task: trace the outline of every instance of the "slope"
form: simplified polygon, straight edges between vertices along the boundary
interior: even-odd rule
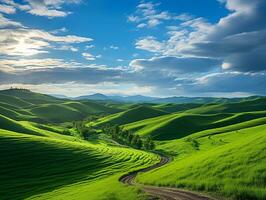
[[[112,195],[118,195],[117,199],[123,199],[122,196],[128,194],[129,199],[133,199],[140,198],[137,190],[133,188],[129,189],[123,186],[117,181],[119,176],[129,170],[148,165],[157,162],[157,157],[151,154],[140,151],[117,147],[111,147],[101,143],[93,144],[86,142],[74,142],[30,135],[21,134],[5,130],[0,129],[0,151],[1,161],[0,168],[1,172],[0,177],[1,181],[0,192],[1,199],[52,199],[97,199],[112,198]],[[104,187],[99,190],[99,184],[112,185],[114,187]]]
[[[136,106],[133,108],[128,110],[112,115],[106,116],[108,117],[101,118],[92,125],[97,126],[102,126],[106,124],[115,124],[120,125],[127,124],[133,122],[139,121],[145,119],[163,115],[167,114],[167,112],[154,108],[150,107],[152,106],[148,106],[138,105],[140,106]]]
[[[259,99],[258,100],[242,102],[241,103],[227,104],[203,105],[199,107],[192,109],[186,110],[182,112],[174,113],[157,117],[147,119],[127,124],[124,125],[125,129],[131,130],[135,132],[140,135],[145,136],[149,135],[158,140],[165,140],[176,139],[184,137],[190,134],[209,129],[217,128],[231,125],[255,119],[266,117],[265,100]]]
[[[158,144],[158,148],[175,155],[173,162],[165,167],[142,175],[138,177],[138,181],[144,183],[176,187],[215,193],[219,196],[222,196],[237,200],[250,199],[259,199],[261,200],[266,198],[266,168],[265,164],[266,160],[266,150],[265,146],[266,138],[266,124],[230,132],[226,132],[210,136],[203,136],[197,139],[193,139],[194,134],[182,139],[162,142]]]

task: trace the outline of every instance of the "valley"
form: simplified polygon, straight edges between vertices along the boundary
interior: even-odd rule
[[[129,200],[152,198],[150,196],[167,199],[203,199],[207,196],[211,199],[235,199],[239,200],[250,199],[262,200],[266,198],[266,165],[266,98],[260,97],[234,99],[230,102],[219,101],[208,103],[139,103],[84,99],[79,100],[61,99],[23,89],[0,90],[0,140],[1,172],[0,199],[78,199],[105,200],[113,199],[122,200],[126,195]],[[166,156],[167,160],[162,162],[160,155]],[[134,179],[127,176],[131,173],[135,174]]]

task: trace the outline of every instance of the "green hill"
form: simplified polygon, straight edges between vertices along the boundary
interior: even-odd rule
[[[65,99],[59,99],[50,96],[32,92],[28,90],[20,89],[9,89],[0,91],[0,114],[16,120],[26,120],[35,122],[48,123],[54,123],[71,121],[75,121],[85,119],[87,116],[95,114],[108,114],[117,112],[121,111],[121,109],[110,107],[100,103],[92,101],[73,101]]]
[[[80,120],[86,116],[84,112],[84,114],[73,108],[69,107],[65,105],[59,104],[48,104],[46,105],[41,105],[41,106],[30,109],[30,112],[42,119],[49,122],[62,122],[69,121]]]
[[[193,103],[187,104],[174,104],[170,103],[168,104],[158,104],[154,106],[154,107],[164,111],[167,112],[171,113],[183,111],[195,108],[202,106],[202,104],[191,104]]]
[[[0,95],[4,95],[18,98],[30,104],[40,104],[56,102],[61,102],[61,100],[51,96],[34,92],[29,91],[31,90],[23,89],[10,89],[6,90],[2,90],[0,91]]]
[[[186,138],[162,143],[158,145],[158,149],[171,153],[175,153],[174,161],[167,166],[142,175],[138,177],[138,181],[148,184],[162,185],[174,187],[180,187],[194,190],[212,192],[219,196],[227,197],[231,199],[241,200],[248,199],[257,199],[262,200],[266,198],[265,180],[266,178],[266,150],[265,146],[266,138],[266,124],[231,132],[226,132],[210,136],[206,136],[197,139],[193,139],[194,133]]]
[[[127,124],[133,122],[139,121],[145,119],[163,115],[167,114],[167,112],[149,106],[145,106],[139,105],[141,106],[136,106],[133,108],[119,113],[102,118],[95,122],[94,125],[101,126],[107,124],[115,124],[120,125]]]
[[[10,106],[17,107],[15,108],[20,108],[32,106],[32,104],[17,97],[13,96],[5,95],[1,94],[1,91],[0,94],[0,101],[2,105],[4,103]]]
[[[147,198],[135,187],[127,187],[118,182],[120,176],[130,171],[150,165],[158,161],[158,157],[151,153],[123,147],[99,130],[104,124],[119,125],[141,136],[151,136],[155,141],[157,150],[173,156],[173,162],[163,167],[138,177],[138,181],[151,184],[178,187],[214,193],[216,195],[231,199],[244,200],[248,199],[261,200],[266,198],[265,184],[266,176],[265,172],[266,152],[265,144],[266,140],[266,99],[252,97],[242,101],[233,103],[197,104],[128,104],[87,100],[76,101],[56,98],[26,90],[14,89],[0,91],[0,181],[0,198],[4,200],[15,199],[33,199],[102,200],[111,199],[122,200],[126,196],[128,200],[143,199]],[[72,121],[85,120],[96,130],[89,131],[87,141],[80,139],[78,132],[72,125]]]
[[[28,135],[20,134],[0,129],[0,155],[2,161],[0,167],[1,172],[0,177],[1,181],[0,192],[1,199],[47,199],[95,199],[95,200],[107,198],[110,199],[114,194],[117,199],[123,199],[123,196],[127,195],[129,199],[139,199],[137,189],[129,189],[121,184],[117,181],[119,176],[127,171],[139,167],[143,165],[143,160],[145,160],[145,165],[151,164],[157,161],[157,157],[151,154],[125,148],[114,147],[110,147],[103,144],[93,144],[86,142],[72,142]],[[103,187],[99,188],[99,185],[103,186],[112,185],[112,187]]]
[[[200,106],[196,108],[187,110],[180,112],[174,113],[130,123],[124,125],[125,128],[143,136],[151,135],[154,139],[159,140],[165,140],[176,139],[184,137],[190,134],[209,129],[217,128],[231,125],[259,118],[266,117],[266,110],[265,105],[266,101],[263,99],[256,100],[230,104],[211,105],[209,104]],[[251,112],[251,110],[255,110],[255,112]]]
[[[248,112],[261,111],[265,111],[266,109],[266,98],[260,98],[258,99],[245,101],[236,103],[222,104],[209,104],[203,105],[199,107],[185,111],[191,113],[203,114],[222,113],[235,113]]]

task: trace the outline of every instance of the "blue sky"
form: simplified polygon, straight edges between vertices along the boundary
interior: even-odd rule
[[[104,0],[25,0],[21,1],[5,0],[0,0],[0,88],[19,87],[28,88],[38,92],[75,96],[99,92],[106,94],[166,96],[178,95],[187,96],[234,96],[265,95],[266,45],[265,0],[255,0],[251,2],[247,0],[176,0],[152,1],[118,0],[114,1]]]

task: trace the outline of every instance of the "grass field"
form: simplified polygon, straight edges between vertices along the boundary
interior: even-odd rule
[[[139,167],[143,167],[158,161],[158,157],[152,154],[120,147],[110,146],[100,142],[91,143],[87,142],[77,142],[60,139],[55,139],[47,137],[42,137],[17,133],[5,130],[0,130],[1,155],[1,161],[0,172],[1,182],[0,193],[1,199],[59,199],[71,197],[73,199],[111,199],[112,195],[117,196],[117,199],[122,199],[123,194],[129,193],[129,199],[137,199],[139,192],[135,189],[131,190],[121,185],[118,181],[119,176],[129,171]],[[112,187],[100,188],[101,183],[108,185],[112,185]]]
[[[151,136],[155,141],[157,150],[171,156],[175,159],[169,164],[159,169],[138,176],[137,180],[142,183],[175,187],[198,191],[207,192],[222,199],[235,199],[239,200],[254,199],[262,200],[266,198],[266,103],[265,98],[248,98],[244,101],[233,103],[201,104],[136,104],[109,102],[63,100],[25,90],[10,90],[0,91],[0,181],[0,199],[8,200],[25,199],[106,200],[122,200],[126,195],[128,200],[147,199],[145,194],[137,187],[129,187],[122,184],[118,181],[120,176],[131,171],[151,165],[159,161],[159,157],[155,154],[134,149],[120,145],[101,132],[101,127],[108,124],[113,125],[118,125],[142,137]],[[90,125],[95,129],[94,135],[89,135],[86,141],[81,138],[72,122],[83,120],[85,124]]]
[[[167,166],[152,172],[144,174],[138,177],[138,181],[145,183],[151,184],[185,188],[193,190],[212,192],[219,196],[228,197],[235,199],[266,199],[266,148],[265,144],[266,140],[266,125],[258,125],[250,128],[246,128],[231,132],[226,129],[216,134],[205,134],[201,133],[200,136],[196,134],[194,140],[194,134],[182,139],[159,143],[157,148],[174,155],[174,161]]]

